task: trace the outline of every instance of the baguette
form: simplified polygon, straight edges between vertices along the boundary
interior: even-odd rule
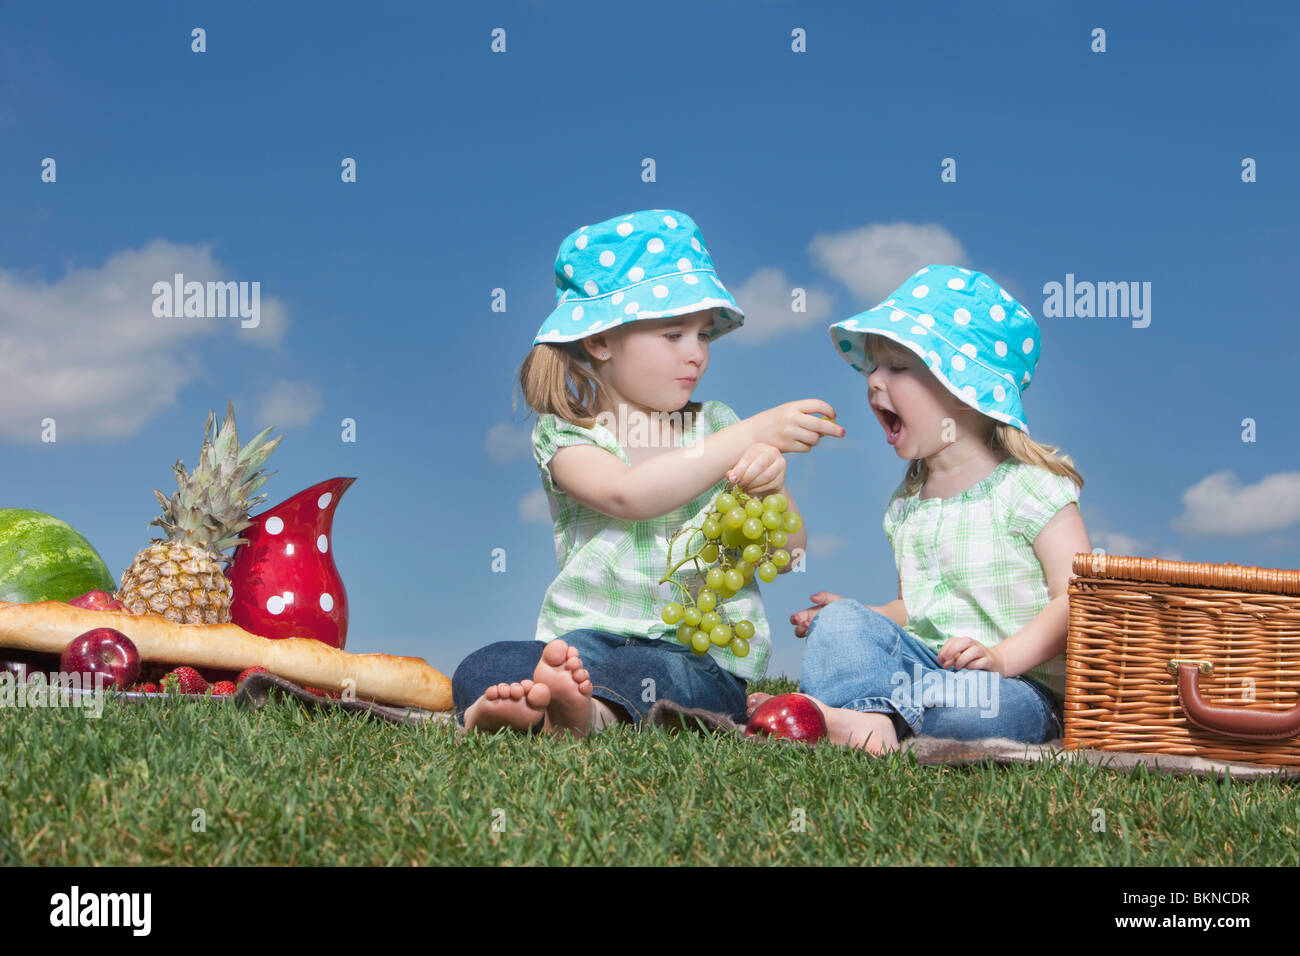
[[[154,614],[135,615],[125,611],[84,609],[58,602],[12,603],[0,602],[0,646],[59,655],[78,635],[99,627],[112,627],[129,637],[145,661],[237,670],[259,665],[298,684],[343,692],[351,684],[358,698],[435,711],[452,710],[451,680],[421,659],[380,654],[351,654],[310,638],[267,639],[250,633],[235,624],[203,625],[178,624]]]

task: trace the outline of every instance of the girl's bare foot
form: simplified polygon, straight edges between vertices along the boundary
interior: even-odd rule
[[[749,695],[747,699],[746,717],[751,717],[757,708],[764,702],[772,697],[773,695],[761,692],[756,692]]]
[[[557,734],[568,732],[580,738],[590,734],[594,717],[593,686],[576,649],[560,639],[553,639],[546,644],[534,674],[535,684],[549,687],[550,702],[546,709],[544,731]]]
[[[467,709],[464,716],[464,726],[467,731],[491,732],[507,727],[523,731],[531,729],[543,718],[552,698],[550,687],[526,678],[523,682],[502,683],[488,687],[482,696]]]
[[[829,741],[833,744],[846,746],[877,755],[898,750],[898,737],[892,720],[888,714],[863,712],[831,707],[809,696],[822,712],[827,724]]]

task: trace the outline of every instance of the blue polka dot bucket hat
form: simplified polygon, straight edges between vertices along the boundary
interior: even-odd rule
[[[584,227],[567,236],[559,248],[555,264],[557,306],[539,329],[534,344],[571,342],[629,322],[682,315],[714,308],[713,340],[743,324],[744,314],[718,277],[698,227],[690,217],[676,210],[643,210]]]
[[[1030,313],[994,280],[982,273],[948,265],[930,265],[919,270],[879,305],[830,326],[831,339],[838,353],[865,377],[875,369],[873,358],[865,351],[868,332],[887,338],[919,356],[939,381],[959,400],[986,415],[1029,434],[1020,395],[1031,383],[1040,352],[1040,329]]]

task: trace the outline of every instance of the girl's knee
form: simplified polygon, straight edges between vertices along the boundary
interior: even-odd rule
[[[472,651],[458,663],[452,675],[453,691],[463,693],[474,692],[475,697],[491,684],[518,681],[531,676],[541,655],[543,644],[537,641],[507,641],[490,644]]]
[[[497,642],[476,649],[465,656],[457,666],[456,672],[466,668],[473,668],[476,664],[486,661],[490,661],[511,655],[516,646],[526,642]],[[540,653],[540,641],[538,647]]]
[[[844,632],[849,632],[860,639],[891,649],[897,641],[896,626],[892,620],[855,600],[844,597],[823,607],[813,619],[808,634],[808,640],[810,644],[831,640],[842,640]]]
[[[808,637],[809,641],[816,639],[819,633],[823,634],[829,631],[837,630],[844,626],[857,616],[855,605],[860,608],[857,602],[848,598],[841,598],[822,607],[813,618],[809,628]]]

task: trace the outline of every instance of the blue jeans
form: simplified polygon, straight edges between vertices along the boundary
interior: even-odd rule
[[[652,640],[582,628],[560,636],[567,644],[576,647],[593,683],[593,696],[625,712],[633,723],[639,724],[655,701],[662,698],[687,707],[695,707],[724,713],[740,723],[745,723],[746,682],[720,667],[709,655],[696,657],[689,648],[674,641]],[[532,677],[546,643],[541,640],[494,643],[471,653],[457,667],[452,677],[453,699],[458,719],[463,720],[464,711],[492,684],[518,682]]]
[[[1048,688],[1026,677],[1005,678],[992,671],[940,668],[935,652],[880,613],[848,598],[831,602],[816,614],[808,631],[799,690],[830,706],[857,711],[890,714],[900,739],[911,733],[964,740],[999,737],[1036,744],[1062,737],[1062,708]]]

